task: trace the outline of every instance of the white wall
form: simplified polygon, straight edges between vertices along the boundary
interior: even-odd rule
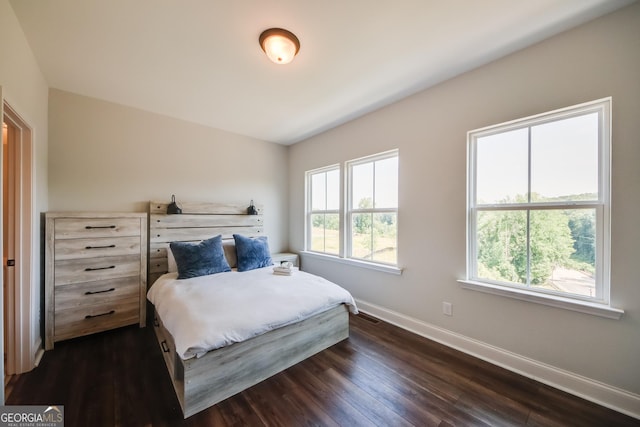
[[[288,192],[287,147],[88,97],[51,89],[49,95],[49,192],[50,210],[113,211],[147,211],[149,201],[169,200],[174,193],[178,201],[218,201],[222,203],[249,203],[251,199],[265,207],[265,231],[273,251],[288,250],[287,208]]]
[[[33,214],[32,222],[34,226],[32,234],[33,262],[31,267],[32,281],[32,310],[34,315],[30,327],[31,346],[34,352],[40,339],[41,251],[40,212],[46,211],[48,207],[47,165],[48,127],[47,106],[48,86],[33,55],[11,6],[7,0],[0,0],[0,85],[2,89],[2,95],[9,104],[33,130]],[[28,355],[33,361],[34,354]]]
[[[322,260],[303,257],[304,269],[324,276],[344,286],[358,299],[419,322],[469,338],[631,393],[631,404],[640,415],[640,364],[640,289],[637,266],[640,259],[640,229],[637,218],[640,206],[640,3],[631,6],[477,69],[332,130],[290,147],[290,241],[292,250],[303,250],[304,210],[304,171],[395,148],[400,149],[399,242],[399,264],[405,269],[401,277]],[[455,279],[465,278],[466,133],[470,130],[596,99],[613,96],[612,304],[627,311],[622,319],[617,321],[462,289]],[[442,315],[442,301],[453,302],[453,318]]]

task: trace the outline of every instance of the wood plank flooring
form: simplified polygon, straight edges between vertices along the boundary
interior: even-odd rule
[[[57,343],[54,350],[46,352],[38,368],[12,379],[7,404],[64,404],[66,426],[375,426],[639,426],[640,421],[551,388],[367,316],[350,316],[351,334],[350,338],[279,374],[186,420],[182,416],[159,349],[152,328],[129,327],[64,342]]]

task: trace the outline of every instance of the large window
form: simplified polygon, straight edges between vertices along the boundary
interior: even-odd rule
[[[609,304],[609,292],[610,99],[605,99],[469,132],[468,281],[514,288],[545,295]]]
[[[341,165],[336,165],[306,172],[307,197],[306,250],[310,252],[337,256],[339,259],[354,260],[380,265],[396,266],[398,262],[397,246],[398,186],[398,151],[394,150],[372,156],[346,162],[341,173]]]

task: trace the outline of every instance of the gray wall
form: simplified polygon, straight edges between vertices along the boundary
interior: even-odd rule
[[[265,207],[265,231],[274,252],[288,249],[287,208],[288,193],[287,147],[88,97],[51,89],[49,95],[49,190],[50,210],[111,211],[147,211],[148,201],[169,201],[173,193],[178,201],[218,201],[222,203],[249,203],[251,199]]]
[[[395,148],[400,149],[399,240],[399,264],[405,269],[401,277],[322,260],[304,257],[303,268],[339,283],[361,300],[425,323],[563,370],[640,395],[640,290],[637,267],[640,256],[640,229],[637,218],[640,211],[640,24],[640,3],[631,6],[455,78],[325,133],[292,146],[289,153],[290,197],[290,242],[293,250],[303,250],[304,210],[304,171]],[[470,130],[601,98],[613,96],[612,257],[611,304],[627,311],[622,319],[618,321],[462,289],[455,279],[465,278],[466,230],[466,133]],[[453,302],[454,317],[442,315],[442,301]]]

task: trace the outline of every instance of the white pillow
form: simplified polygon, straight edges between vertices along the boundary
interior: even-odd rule
[[[231,268],[237,268],[237,256],[236,252],[235,241],[231,239],[227,240],[223,240],[223,245],[224,253],[228,263]]]
[[[167,247],[167,251],[168,271],[169,273],[178,272],[177,265],[172,251],[170,247]]]

